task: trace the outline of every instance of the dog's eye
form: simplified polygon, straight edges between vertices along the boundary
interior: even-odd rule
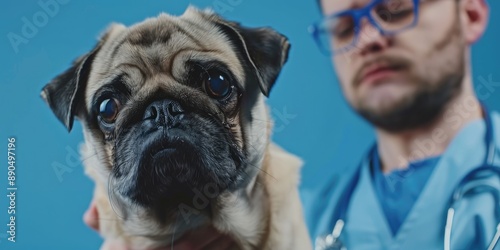
[[[114,123],[118,114],[119,108],[119,103],[116,99],[112,98],[108,99],[106,99],[102,101],[99,107],[99,115],[105,123],[111,124]]]
[[[218,99],[222,99],[226,97],[231,93],[234,86],[231,84],[229,78],[224,75],[223,73],[216,71],[209,71],[205,77],[204,81],[204,85],[206,93],[213,98]]]

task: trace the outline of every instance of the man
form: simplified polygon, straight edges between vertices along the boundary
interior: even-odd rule
[[[377,143],[360,165],[349,174],[344,174],[333,179],[312,204],[305,204],[312,236],[333,235],[318,238],[317,245],[345,246],[349,249],[442,249],[450,246],[445,238],[445,225],[448,205],[454,189],[465,175],[482,164],[486,154],[484,117],[492,116],[495,148],[500,144],[500,117],[496,114],[485,113],[474,92],[472,77],[470,47],[481,37],[487,26],[489,9],[484,0],[348,0],[321,0],[320,4],[324,19],[314,26],[313,33],[322,49],[329,52],[346,100],[355,111],[375,127]],[[486,249],[493,236],[497,221],[498,205],[490,194],[475,194],[471,194],[456,210],[451,233],[451,249]],[[500,189],[499,179],[488,172],[491,176],[484,181],[493,186],[496,193]],[[341,236],[336,242],[331,236]],[[334,230],[338,218],[342,220]]]
[[[377,138],[376,146],[359,167],[353,166],[352,173],[336,176],[312,203],[304,204],[312,237],[330,234],[335,226],[337,206],[345,207],[345,226],[340,235],[340,241],[350,249],[443,249],[446,210],[454,188],[465,174],[482,164],[486,151],[484,141],[485,128],[483,108],[474,94],[470,57],[470,46],[480,38],[487,26],[488,8],[484,0],[391,0],[387,1],[351,0],[321,0],[320,4],[325,19],[317,25],[314,34],[324,50],[329,51],[344,94],[351,107],[375,127]],[[486,193],[468,199],[457,211],[451,238],[451,249],[485,249],[493,236],[496,223],[494,199]],[[227,238],[207,229],[209,233],[200,231],[187,236],[173,249],[205,249],[205,245],[228,242]],[[500,117],[493,113],[494,141],[497,148],[500,141]],[[92,206],[84,218],[87,223],[97,229],[97,215]],[[498,188],[500,182],[492,176],[488,181]],[[357,172],[360,178],[353,182]],[[344,14],[331,16],[339,11]],[[424,142],[425,150],[420,146]]]

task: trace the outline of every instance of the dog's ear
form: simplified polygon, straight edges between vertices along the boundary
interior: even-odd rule
[[[270,28],[250,28],[244,27],[237,23],[227,21],[214,14],[205,12],[204,15],[212,20],[219,28],[234,44],[244,57],[248,60],[256,75],[261,91],[265,96],[269,96],[270,91],[274,84],[283,66],[287,60],[290,47],[290,44],[285,36]]]
[[[269,96],[270,91],[274,84],[283,66],[287,60],[290,47],[290,44],[285,36],[269,28],[258,28],[254,29],[250,28],[246,28],[239,26],[238,30],[241,35],[246,46],[247,54],[250,60],[255,65],[257,76],[260,82],[260,89],[265,96]]]
[[[74,119],[75,116],[79,107],[78,105],[85,105],[82,103],[78,103],[84,101],[84,93],[91,68],[92,63],[96,55],[109,37],[111,32],[121,25],[113,25],[103,34],[96,46],[91,51],[75,60],[70,68],[50,81],[42,90],[41,96],[49,106],[57,117],[69,131],[71,131]]]
[[[42,89],[41,96],[46,102],[60,121],[64,124],[68,131],[71,131],[77,107],[78,100],[83,100],[84,91],[90,70],[92,62],[100,48],[99,42],[92,51],[82,56],[74,61],[72,66],[64,72],[53,79]]]

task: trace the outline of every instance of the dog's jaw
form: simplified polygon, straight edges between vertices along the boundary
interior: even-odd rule
[[[297,187],[299,180],[299,174],[302,163],[298,158],[286,152],[274,144],[269,144],[262,166],[262,171],[255,177],[255,183],[251,188],[235,193],[222,193],[217,204],[218,208],[214,214],[211,224],[221,232],[232,236],[240,245],[242,249],[310,249],[311,244],[302,215],[302,210],[298,194]],[[99,182],[98,174],[92,166],[92,160],[84,162],[86,173],[96,181],[95,197],[100,218],[100,226],[103,236],[106,240],[123,242],[135,249],[155,248],[168,246],[183,234],[182,230],[177,231],[169,226],[153,233],[154,237],[133,236],[124,230],[130,227],[130,224],[125,225],[123,221],[110,206],[105,183]],[[148,227],[137,229],[143,233],[147,230],[151,230],[150,224]]]

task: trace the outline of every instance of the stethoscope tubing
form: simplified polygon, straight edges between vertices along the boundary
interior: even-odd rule
[[[495,152],[496,149],[494,141],[493,126],[490,113],[487,110],[483,104],[482,106],[486,128],[485,138],[486,152],[485,158],[482,166],[471,171],[465,176],[462,179],[456,187],[452,195],[447,213],[445,225],[444,245],[444,249],[447,250],[451,249],[451,240],[452,228],[455,215],[455,204],[464,196],[460,192],[467,183],[475,179],[478,173],[486,171],[492,171],[500,177],[500,167],[494,166]],[[352,195],[359,181],[361,173],[361,169],[365,164],[369,164],[369,160],[376,149],[376,145],[374,145],[368,154],[357,168],[351,180],[347,185],[339,200],[339,204],[334,211],[333,218],[336,219],[332,232],[325,237],[326,241],[324,241],[328,246],[324,247],[324,249],[331,249],[333,245],[338,242],[343,231],[346,220],[349,203]],[[499,223],[496,228],[496,232],[487,249],[489,250],[493,250],[500,239],[500,221]],[[493,194],[495,198],[496,206],[498,206],[499,202],[496,196],[500,196],[500,191],[494,187],[488,186],[490,188],[489,192]],[[344,246],[342,249],[346,249]]]

